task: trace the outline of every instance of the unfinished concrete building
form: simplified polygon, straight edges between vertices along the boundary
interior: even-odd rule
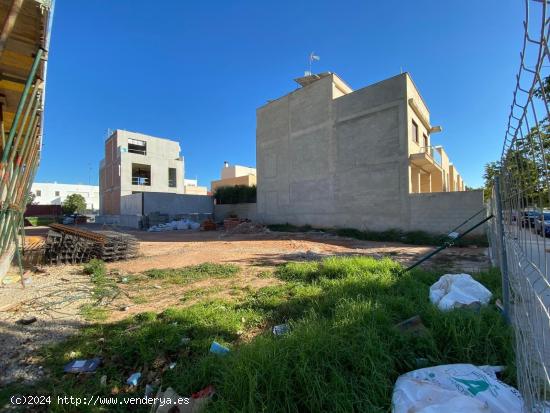
[[[344,227],[379,230],[394,228],[409,230],[419,229],[434,232],[445,231],[483,208],[482,191],[466,191],[464,182],[441,146],[432,147],[430,135],[442,129],[431,124],[429,110],[409,75],[405,73],[355,91],[333,72],[297,78],[300,88],[259,108],[257,114],[258,219],[267,223],[286,223],[324,227]]]
[[[180,194],[184,194],[184,159],[180,153],[180,146],[178,142],[170,140],[122,130],[115,130],[107,139],[105,143],[105,157],[100,163],[100,214],[105,215],[121,215],[121,196],[145,192],[154,192]]]

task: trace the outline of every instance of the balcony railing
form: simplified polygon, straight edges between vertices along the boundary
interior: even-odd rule
[[[442,165],[442,161],[440,152],[435,149],[435,147],[431,146],[422,146],[417,153],[424,153],[428,155],[434,162],[440,166]]]
[[[132,185],[139,185],[146,186],[150,186],[150,178],[146,177],[132,177]]]

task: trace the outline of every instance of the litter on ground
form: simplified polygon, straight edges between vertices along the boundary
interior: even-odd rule
[[[230,350],[226,347],[220,344],[215,341],[212,342],[209,352],[220,355],[224,355],[230,352]]]
[[[488,303],[492,296],[491,292],[480,283],[475,280],[468,274],[445,274],[435,283],[430,288],[430,301],[443,311],[464,307],[477,308]]]
[[[64,372],[69,373],[89,373],[93,372],[98,368],[101,363],[101,358],[94,358],[92,359],[78,360],[74,360],[68,363],[64,367]]]
[[[151,226],[148,230],[150,232],[159,232],[177,230],[197,230],[200,228],[200,224],[196,222],[185,219],[180,220],[176,220],[169,222],[165,224],[159,224]]]
[[[282,325],[277,325],[273,327],[272,331],[274,335],[278,336],[283,335],[289,332],[290,330],[288,324],[280,324]]]
[[[140,372],[136,372],[131,375],[130,376],[127,380],[127,384],[133,386],[137,386],[141,377],[141,373]]]
[[[524,412],[523,400],[519,392],[514,388],[498,380],[495,374],[495,368],[490,366],[477,367],[470,364],[452,364],[424,368],[406,373],[398,378],[395,385],[392,398],[392,413],[408,413],[412,412],[423,413],[448,412],[488,413],[519,413]]]

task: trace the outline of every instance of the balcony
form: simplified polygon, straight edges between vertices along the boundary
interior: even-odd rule
[[[131,179],[132,185],[143,186],[151,186],[151,166],[149,165],[140,164],[132,163],[132,174]]]
[[[411,154],[409,157],[411,164],[427,172],[431,172],[442,171],[442,161],[441,154],[438,150],[431,146],[424,146],[419,148],[419,152]]]
[[[150,179],[147,177],[132,176],[132,185],[149,186],[150,186]]]

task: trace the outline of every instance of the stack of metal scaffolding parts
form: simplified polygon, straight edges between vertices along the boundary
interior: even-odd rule
[[[137,256],[139,246],[137,238],[129,234],[113,231],[90,231],[60,224],[51,224],[49,233],[46,240],[45,255],[46,262],[50,264],[74,264],[86,262],[94,258],[100,259],[106,261],[126,260]]]

